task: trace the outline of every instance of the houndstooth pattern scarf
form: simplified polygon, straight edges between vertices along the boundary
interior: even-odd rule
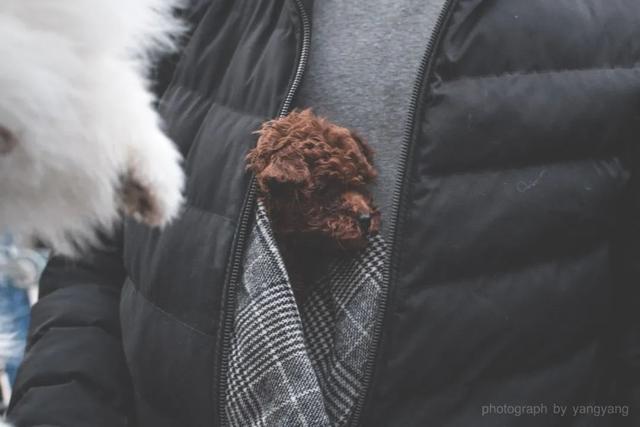
[[[314,290],[301,307],[297,305],[284,264],[277,247],[265,209],[259,204],[254,225],[245,255],[243,275],[237,294],[226,389],[226,416],[231,426],[341,426],[346,424],[353,412],[357,399],[364,393],[363,379],[364,371],[372,349],[372,336],[383,293],[381,288],[385,257],[385,244],[381,236],[373,238],[366,249],[355,258],[337,260],[313,288]]]

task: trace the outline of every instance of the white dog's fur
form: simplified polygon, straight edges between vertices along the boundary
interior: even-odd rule
[[[182,200],[183,176],[178,152],[161,130],[158,116],[152,106],[154,101],[146,77],[150,63],[157,56],[173,49],[176,34],[182,29],[171,13],[179,0],[0,0],[0,231],[6,229],[23,238],[40,240],[60,253],[71,255],[79,248],[96,242],[96,230],[111,230],[123,210],[152,225],[164,225],[177,215]]]

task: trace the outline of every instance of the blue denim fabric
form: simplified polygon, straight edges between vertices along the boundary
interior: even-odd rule
[[[0,281],[0,335],[6,334],[11,337],[12,345],[11,344],[12,355],[5,362],[5,370],[9,378],[10,384],[14,383],[17,369],[22,359],[26,342],[30,318],[30,302],[28,296],[27,291],[13,286],[11,279],[6,278]]]
[[[8,234],[0,234],[0,336],[2,349],[5,354],[0,362],[4,364],[4,368],[12,385],[15,380],[16,373],[22,359],[26,343],[30,318],[30,302],[27,290],[24,288],[30,283],[18,283],[18,278],[13,276],[14,272],[21,271],[15,269],[16,261],[21,260],[33,273],[32,278],[37,284],[37,278],[46,263],[46,254],[32,250],[20,249],[13,245],[13,239]]]

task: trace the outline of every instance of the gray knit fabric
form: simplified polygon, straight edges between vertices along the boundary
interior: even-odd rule
[[[296,102],[298,107],[312,107],[318,113],[341,125],[354,129],[367,139],[376,152],[375,162],[379,172],[379,177],[373,189],[374,196],[383,213],[383,229],[391,212],[393,192],[399,167],[399,158],[411,95],[417,76],[418,67],[438,17],[444,4],[444,0],[315,0],[312,17],[313,31],[309,66]]]

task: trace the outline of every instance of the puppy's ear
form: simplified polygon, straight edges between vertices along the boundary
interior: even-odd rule
[[[1,126],[0,127],[0,155],[6,155],[12,152],[15,147],[17,146],[18,142],[16,137],[7,129]]]
[[[274,155],[269,163],[261,171],[256,174],[257,181],[260,188],[264,193],[274,195],[279,194],[302,187],[310,178],[310,172],[304,160],[298,156],[292,156],[284,158],[276,155]]]

